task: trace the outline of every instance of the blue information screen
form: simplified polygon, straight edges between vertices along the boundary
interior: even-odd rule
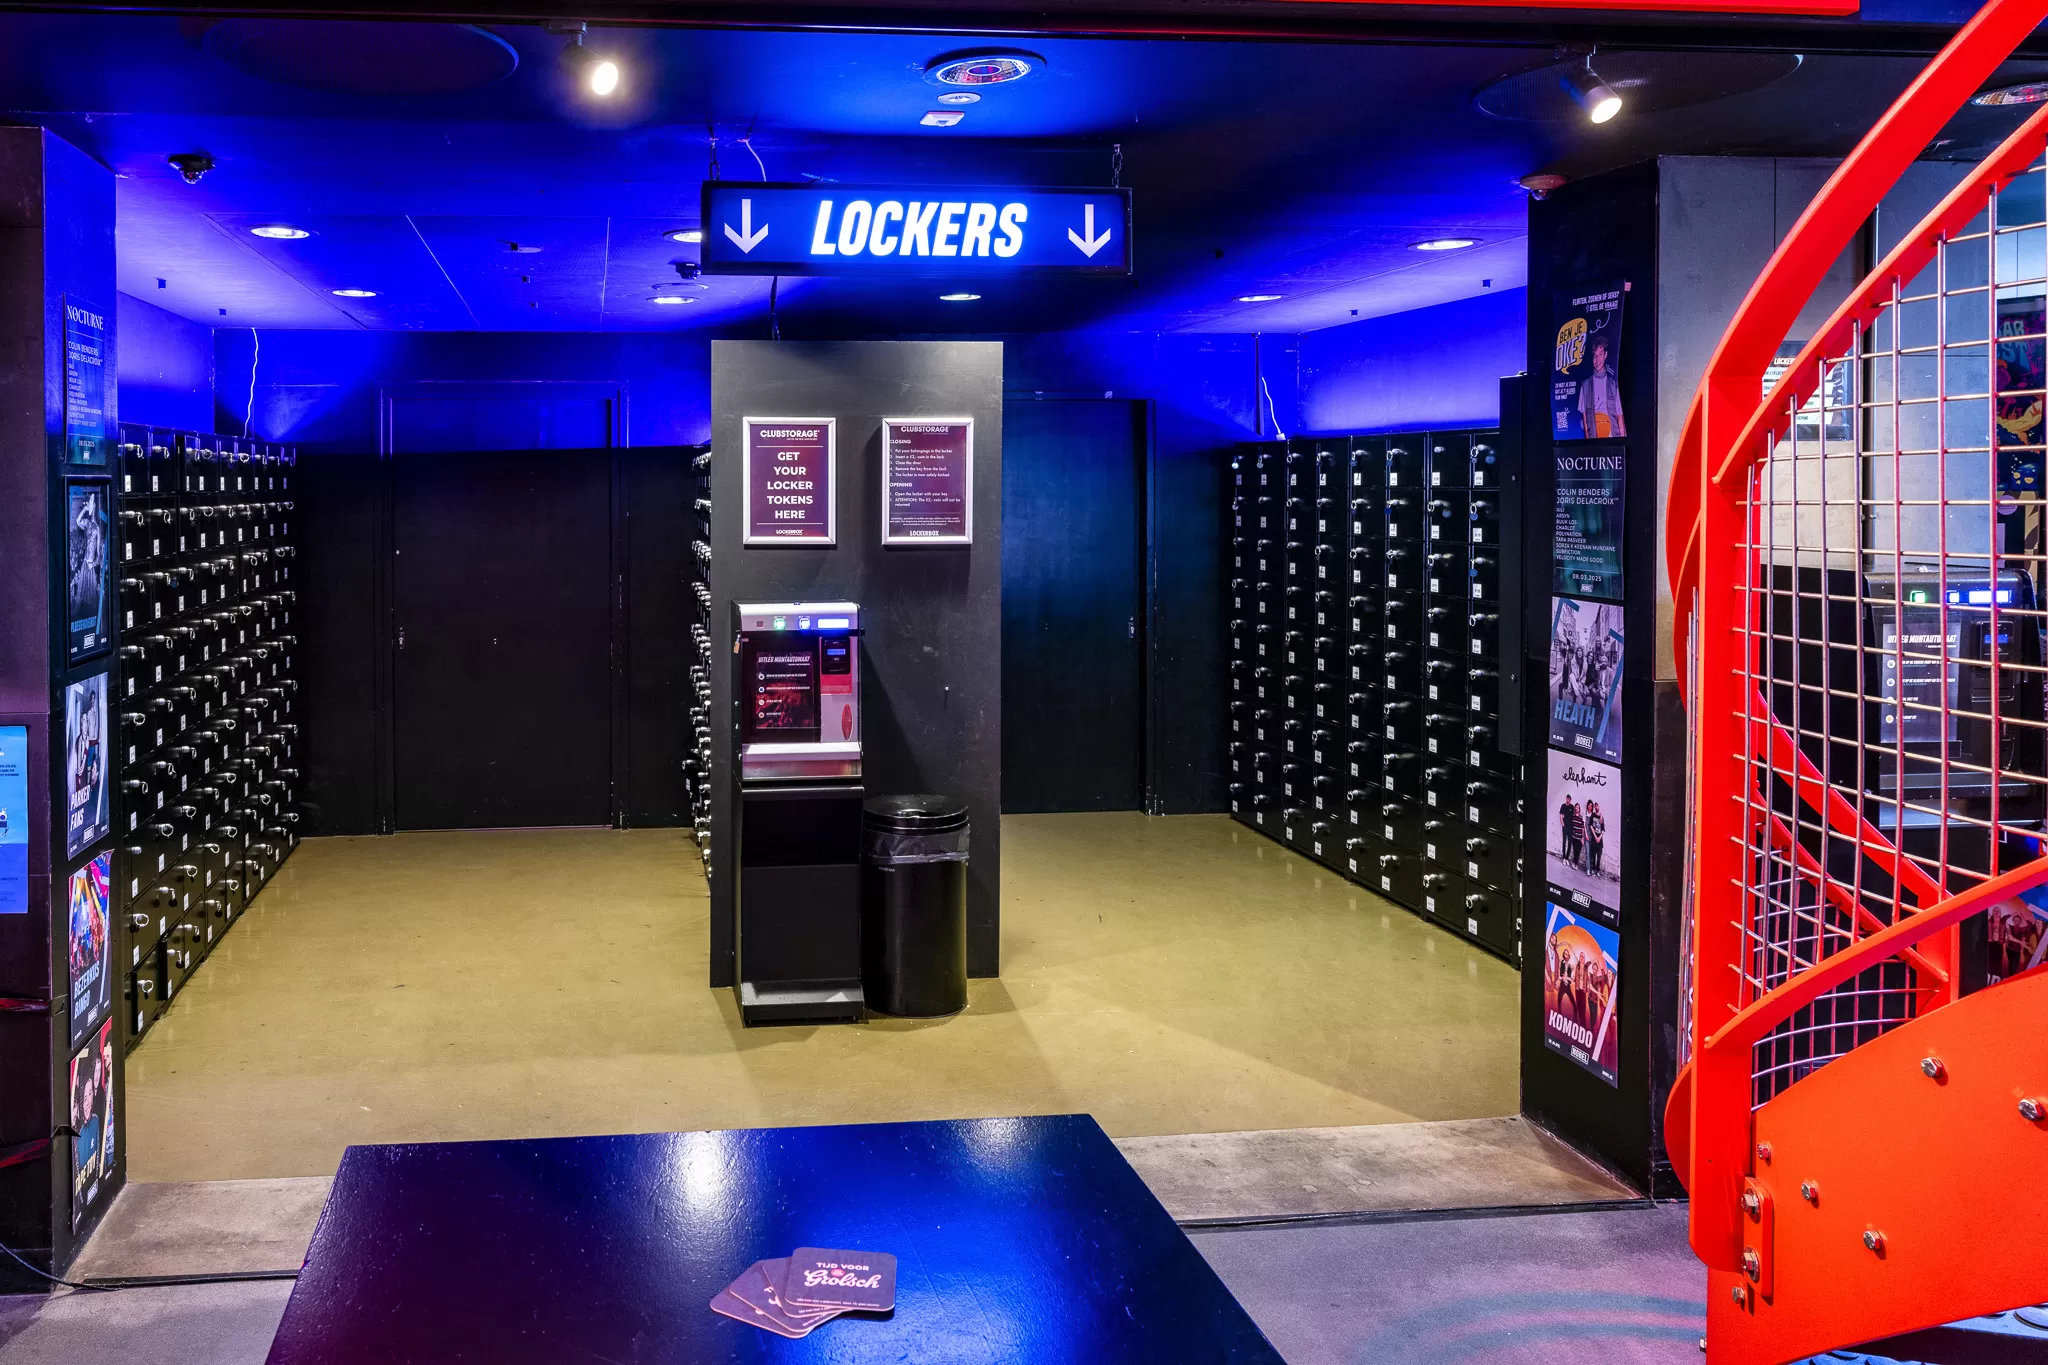
[[[28,734],[25,726],[0,726],[0,914],[25,914],[28,910]]]
[[[702,194],[703,268],[709,274],[744,275],[903,274],[994,275],[1042,271],[1123,275],[1131,272],[1129,192],[1125,190],[706,182]]]

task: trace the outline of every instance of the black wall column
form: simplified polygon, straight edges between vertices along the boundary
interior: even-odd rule
[[[871,795],[937,792],[966,801],[973,828],[968,896],[968,965],[971,976],[996,976],[1000,957],[1001,486],[1003,347],[996,342],[720,342],[712,343],[714,540],[711,573],[714,658],[731,652],[731,603],[848,600],[860,604],[864,629],[863,728],[865,784]],[[974,418],[974,544],[963,547],[883,548],[879,542],[880,424],[885,417],[968,416]],[[835,418],[837,545],[831,548],[742,547],[742,417]],[[721,834],[712,857],[710,982],[718,987],[733,981],[732,740],[730,670],[713,668],[714,824]]]

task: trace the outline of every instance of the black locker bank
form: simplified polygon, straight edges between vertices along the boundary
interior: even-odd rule
[[[1528,1116],[1652,1195],[1674,1192],[1658,1124],[1675,1067],[1683,745],[1657,565],[1663,452],[1712,338],[1785,224],[1920,65],[1943,20],[1545,20],[1365,22],[1351,5],[1274,5],[1255,42],[1199,4],[1180,34],[944,31],[788,13],[782,28],[690,23],[27,13],[0,23],[0,1077],[0,1242],[42,1275],[73,1265],[127,1186],[330,1175],[347,1145],[1089,1111],[1116,1138]],[[1597,64],[1624,104],[1595,124],[1577,75]],[[1986,107],[1955,132],[1959,148],[1999,137],[2019,115]],[[1951,173],[1930,160],[1894,216],[1910,223]]]

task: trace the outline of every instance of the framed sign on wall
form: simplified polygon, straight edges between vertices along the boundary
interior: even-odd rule
[[[743,543],[747,545],[785,545],[830,546],[836,544],[835,475],[835,418],[748,417],[743,418]]]
[[[973,419],[968,417],[884,418],[883,423],[881,495],[881,541],[887,546],[936,546],[973,544]]]

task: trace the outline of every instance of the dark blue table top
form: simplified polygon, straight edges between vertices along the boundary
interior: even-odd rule
[[[1090,1117],[1029,1118],[349,1148],[268,1358],[271,1365],[462,1362],[639,1365],[713,1361],[1094,1362],[1279,1362],[1278,1354]],[[801,1245],[887,1251],[899,1257],[898,1305],[889,1319],[841,1317],[796,1341],[711,1313],[709,1299],[755,1260],[786,1255]]]

